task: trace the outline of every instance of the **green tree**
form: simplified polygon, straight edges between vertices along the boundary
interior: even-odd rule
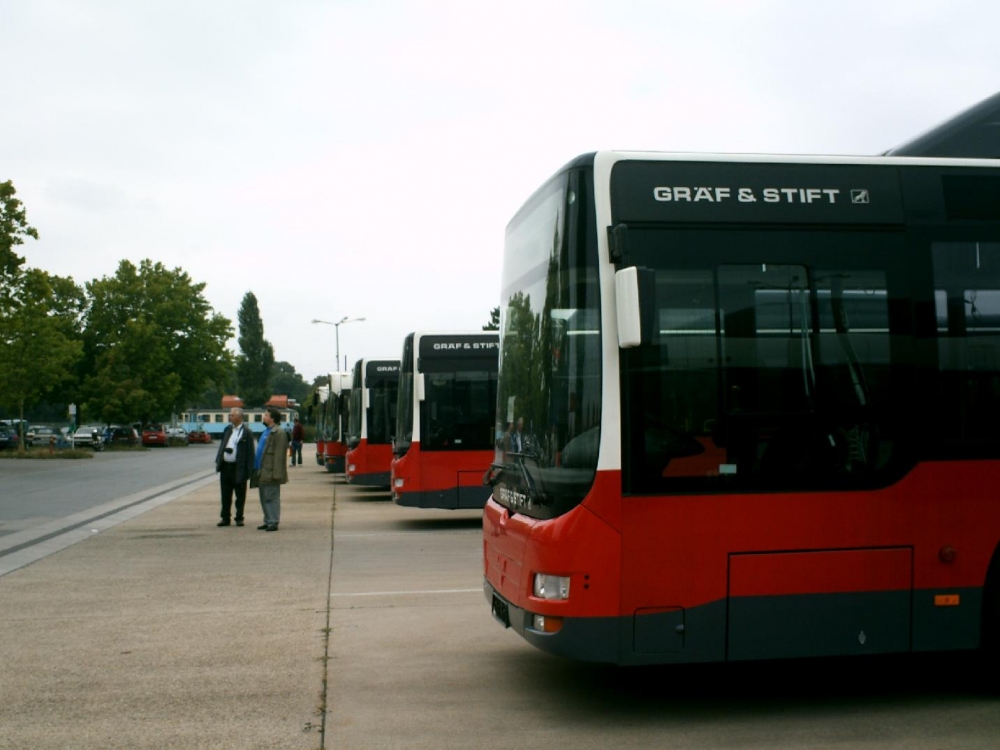
[[[24,269],[25,259],[13,251],[27,237],[38,238],[37,230],[27,224],[26,214],[11,181],[0,183],[0,404],[15,412],[23,423],[26,408],[30,408],[69,377],[82,349],[79,332],[82,292],[71,280],[49,275],[40,269]],[[24,451],[25,443],[22,438],[18,448]]]
[[[38,231],[27,224],[26,214],[22,203],[17,197],[12,181],[0,182],[0,277],[5,283],[19,274],[25,259],[14,252],[14,248],[22,244],[26,236],[38,239]],[[5,284],[0,289],[0,296],[9,297],[14,288]]]
[[[167,269],[163,264],[144,259],[138,267],[128,261],[121,262],[115,275],[88,283],[89,304],[84,335],[86,368],[81,391],[87,418],[110,422],[161,419],[180,411],[200,396],[211,383],[225,379],[233,359],[224,346],[233,333],[231,321],[213,311],[203,296],[205,284],[195,284],[182,269]]]
[[[490,315],[490,319],[488,323],[482,327],[482,330],[487,331],[499,331],[500,327],[500,307],[498,306],[491,310]]]
[[[272,396],[270,378],[274,361],[274,353],[272,345],[264,338],[264,327],[260,314],[256,296],[251,292],[246,292],[238,312],[240,354],[237,359],[237,380],[239,388],[239,394],[247,406],[261,406]]]
[[[7,289],[13,293],[8,299],[15,302],[0,309],[0,389],[0,398],[5,406],[16,412],[19,419],[25,420],[25,409],[30,409],[55,388],[67,382],[73,376],[73,367],[81,356],[83,347],[79,329],[80,316],[83,305],[83,293],[71,280],[52,276],[38,269],[28,269],[17,274]],[[21,451],[25,446],[23,439],[19,444]]]
[[[273,393],[286,395],[300,404],[305,404],[310,395],[311,389],[309,385],[290,363],[283,361],[274,363],[271,372],[271,385]]]

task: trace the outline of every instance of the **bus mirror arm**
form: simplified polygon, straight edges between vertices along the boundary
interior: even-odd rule
[[[503,464],[491,463],[490,467],[484,475],[482,484],[485,486],[494,486],[503,472],[505,468]]]

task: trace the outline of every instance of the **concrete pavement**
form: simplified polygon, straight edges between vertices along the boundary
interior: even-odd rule
[[[218,528],[218,484],[211,476],[170,497],[155,486],[141,499],[68,533],[84,532],[84,539],[0,576],[0,750],[267,748],[342,750],[505,750],[513,746],[599,750],[610,747],[712,750],[722,747],[809,750],[831,747],[920,750],[997,748],[1000,725],[996,698],[968,688],[955,664],[878,662],[693,665],[633,670],[568,662],[538,651],[494,621],[482,592],[481,513],[395,507],[384,491],[349,486],[317,466],[310,446],[284,489],[280,532],[256,531],[262,513],[252,493],[245,527]],[[15,553],[0,543],[0,563]]]
[[[325,695],[334,494],[334,476],[319,469],[308,445],[302,467],[289,468],[290,482],[282,488],[282,525],[276,534],[256,530],[263,519],[256,491],[248,491],[246,526],[218,528],[218,482],[203,482],[192,491],[96,534],[83,529],[83,541],[0,576],[0,748],[132,748],[320,748]]]

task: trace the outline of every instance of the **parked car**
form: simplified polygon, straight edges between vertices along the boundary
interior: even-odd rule
[[[211,443],[212,439],[211,435],[202,429],[196,428],[188,433],[188,443]]]
[[[18,447],[19,438],[16,431],[11,427],[0,424],[0,449],[10,448],[15,449]]]
[[[56,430],[47,426],[34,426],[29,429],[27,436],[28,443],[33,446],[49,446],[51,438],[55,437],[58,443],[59,436]]]
[[[187,433],[182,426],[170,426],[165,428],[168,439],[168,443],[172,445],[186,445],[188,442]]]
[[[104,429],[103,425],[82,425],[75,431],[70,440],[73,448],[89,447],[93,447],[93,438],[95,434],[102,438],[104,434]]]
[[[109,444],[116,445],[128,445],[132,446],[140,444],[140,438],[138,432],[131,426],[111,425],[106,432],[106,440]]]
[[[163,424],[148,424],[143,428],[141,440],[142,444],[147,446],[160,445],[166,446],[168,443],[168,437]]]

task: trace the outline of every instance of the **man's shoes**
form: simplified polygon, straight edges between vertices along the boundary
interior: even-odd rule
[[[235,524],[240,527],[244,526],[244,522],[243,519],[236,519]]]
[[[216,526],[223,527],[231,525],[229,520],[221,520]]]
[[[262,524],[257,527],[257,530],[266,530],[268,529],[268,525],[266,524]]]
[[[270,532],[274,532],[278,530],[278,526],[276,525],[270,525],[266,526],[266,531]]]

